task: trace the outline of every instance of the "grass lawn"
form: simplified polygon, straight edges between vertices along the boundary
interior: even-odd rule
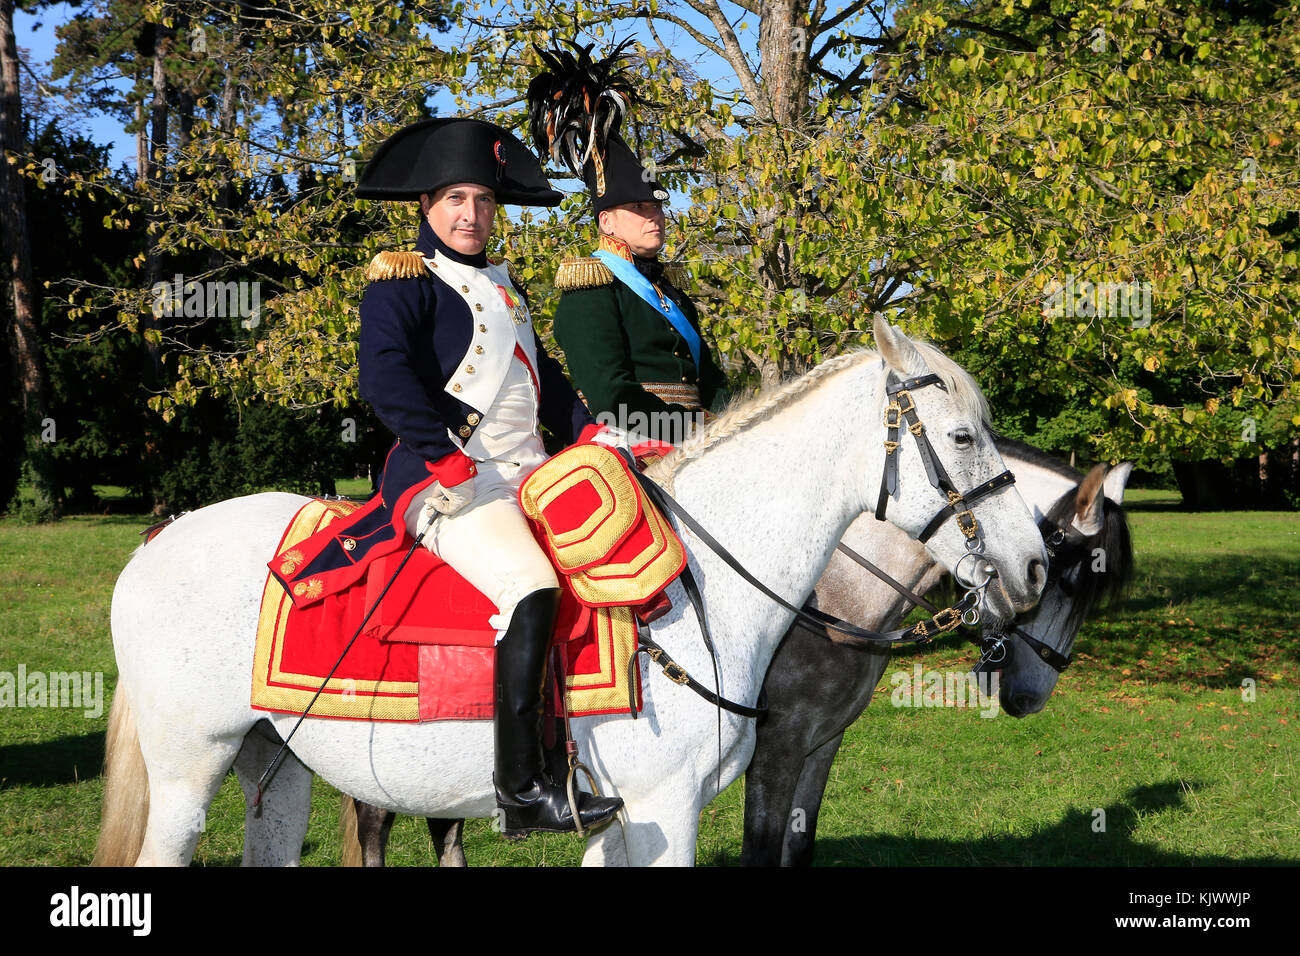
[[[1135,492],[1131,497],[1136,576],[1127,605],[1087,624],[1071,668],[1043,713],[1021,720],[980,718],[977,710],[890,707],[888,673],[912,670],[913,656],[903,654],[886,675],[883,690],[864,716],[846,734],[819,821],[817,863],[866,864],[1025,864],[1201,865],[1300,862],[1300,634],[1292,601],[1300,589],[1300,516],[1280,513],[1181,514],[1174,492]],[[151,519],[126,515],[71,517],[56,525],[25,526],[0,518],[0,544],[10,555],[22,555],[0,570],[0,614],[5,624],[0,674],[27,670],[103,673],[103,713],[89,716],[81,708],[0,707],[0,861],[8,865],[82,865],[90,861],[98,826],[103,736],[116,672],[109,633],[109,602],[116,575]],[[580,860],[581,843],[568,837],[535,836],[521,845],[507,845],[482,821],[470,821],[465,843],[471,865],[575,864]],[[243,818],[242,795],[232,775],[216,798],[195,861],[199,865],[233,865],[240,862]],[[744,792],[735,784],[702,813],[698,862],[727,865],[739,860]],[[336,865],[338,792],[317,780],[304,865]],[[403,818],[393,828],[389,862],[414,866],[436,861],[421,821]],[[965,649],[932,650],[918,658],[925,668],[946,668],[972,662]],[[341,494],[365,495],[365,482],[340,485]]]

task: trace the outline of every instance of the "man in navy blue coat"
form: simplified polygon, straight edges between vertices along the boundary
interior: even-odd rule
[[[362,301],[359,364],[361,393],[396,437],[379,488],[382,504],[363,527],[349,526],[335,538],[354,566],[374,550],[391,551],[403,525],[414,536],[427,526],[423,543],[486,595],[499,608],[495,672],[495,787],[505,835],[515,837],[537,830],[568,833],[576,828],[565,790],[549,777],[541,749],[542,682],[560,591],[550,560],[538,545],[517,503],[521,480],[546,459],[539,431],[542,424],[567,444],[598,428],[556,361],[546,354],[505,265],[490,263],[484,254],[498,204],[555,205],[559,200],[532,154],[507,130],[475,119],[426,120],[401,130],[381,146],[364,171],[357,190],[360,198],[419,201],[422,218],[415,252],[381,253],[370,268],[371,282]],[[579,808],[584,829],[610,822],[623,801],[583,795]]]

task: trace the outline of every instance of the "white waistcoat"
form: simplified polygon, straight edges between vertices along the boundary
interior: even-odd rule
[[[534,373],[537,367],[536,342],[529,313],[520,294],[512,287],[505,263],[480,269],[454,261],[440,251],[424,260],[427,267],[466,302],[474,326],[469,347],[444,388],[447,393],[480,411],[484,417],[468,441],[449,428],[448,436],[470,456],[481,461],[514,448],[536,432],[539,397],[526,370],[515,359],[515,347],[520,347]],[[508,395],[500,395],[509,377]]]

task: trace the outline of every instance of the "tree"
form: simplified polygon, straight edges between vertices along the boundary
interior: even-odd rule
[[[0,222],[12,309],[7,334],[12,374],[18,388],[21,422],[19,432],[41,512],[57,517],[62,504],[62,493],[53,478],[52,455],[43,435],[48,433],[48,388],[38,335],[26,202],[19,171],[23,134],[20,64],[13,26],[15,5],[30,11],[48,4],[31,0],[15,4],[15,0],[0,0]]]
[[[108,195],[121,203],[120,228],[146,227],[147,246],[135,260],[137,278],[108,285],[86,281],[63,301],[73,321],[88,320],[111,310],[113,327],[144,339],[152,367],[143,384],[152,397],[137,406],[151,461],[148,471],[156,511],[168,506],[166,471],[192,456],[193,423],[174,422],[175,362],[226,363],[276,321],[265,301],[278,297],[280,308],[293,308],[292,298],[320,271],[331,275],[335,259],[354,261],[367,229],[364,220],[334,206],[335,195],[355,176],[355,129],[365,116],[388,109],[415,119],[424,106],[408,90],[437,83],[440,54],[421,34],[422,27],[442,25],[439,6],[413,2],[396,11],[373,4],[340,9],[316,0],[265,5],[236,2],[175,4],[107,0],[60,30],[61,48],[54,69],[85,104],[113,111],[138,137],[138,174],[132,187],[100,175],[80,173],[69,178],[70,190]],[[323,396],[285,386],[270,397],[298,409],[323,404]],[[239,412],[203,427],[233,440]],[[255,397],[247,388],[207,393],[235,405]],[[175,392],[187,407],[201,396],[182,380]],[[285,347],[294,356],[321,333],[313,330]],[[137,81],[123,97],[108,81],[121,74]],[[357,16],[371,17],[363,34],[354,29]],[[209,399],[204,415],[218,414]]]
[[[1040,397],[1063,395],[1105,425],[1091,440],[1096,457],[1236,456],[1242,419],[1255,410],[1262,430],[1294,428],[1300,339],[1294,326],[1297,253],[1283,214],[1297,205],[1297,11],[1291,2],[1271,16],[1244,17],[1207,2],[1172,11],[1138,0],[1123,5],[920,1],[897,8],[892,24],[876,5],[665,0],[646,8],[508,4],[491,20],[464,15],[456,53],[396,56],[403,85],[424,68],[459,97],[460,110],[520,129],[522,93],[539,64],[530,44],[561,36],[609,37],[615,29],[641,29],[637,61],[657,122],[634,124],[629,137],[662,180],[691,197],[673,253],[691,266],[713,335],[739,381],[772,381],[862,341],[872,313],[880,311],[947,346],[978,345],[989,373],[1022,380]],[[416,221],[413,211],[355,201],[342,177],[325,175],[338,154],[302,146],[292,152],[323,184],[312,201],[278,205],[268,192],[232,232],[200,214],[173,216],[173,240],[270,255],[265,235],[274,219],[280,261],[303,265],[301,280],[275,290],[266,327],[223,348],[188,346],[165,408],[222,388],[290,404],[347,401],[354,393],[359,265],[375,250],[409,244]],[[593,238],[582,195],[551,212],[504,219],[499,248],[515,262],[543,318],[553,302],[547,291],[558,259]],[[368,8],[350,8],[346,45],[340,34],[330,72],[355,106],[356,160],[418,109],[408,100],[395,110],[386,81],[372,93],[350,82],[377,41]],[[259,78],[273,94],[295,83],[297,107],[316,117],[338,115],[333,86],[304,85],[292,69],[274,67]],[[196,159],[185,188],[209,196],[220,175]],[[305,250],[341,225],[366,234],[305,257]],[[409,34],[391,38],[397,51],[424,41]]]

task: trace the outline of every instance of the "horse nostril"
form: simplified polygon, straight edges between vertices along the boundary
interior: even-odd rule
[[[1036,558],[1030,561],[1028,568],[1028,579],[1039,593],[1043,590],[1047,577],[1047,571],[1045,563],[1041,560]]]

